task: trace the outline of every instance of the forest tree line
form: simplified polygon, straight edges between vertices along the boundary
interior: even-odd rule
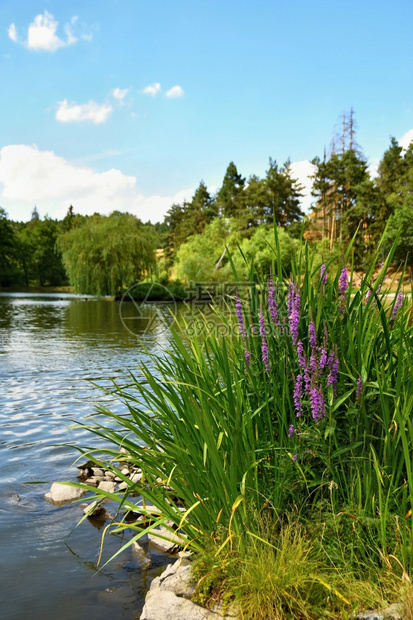
[[[340,256],[355,232],[359,230],[354,248],[354,261],[357,268],[366,269],[381,236],[385,233],[388,246],[400,234],[394,259],[413,265],[413,142],[406,151],[392,138],[380,162],[376,176],[371,177],[367,161],[355,139],[353,111],[343,116],[342,133],[334,142],[328,154],[314,158],[313,205],[311,213],[305,217],[301,207],[302,187],[292,174],[289,160],[280,166],[271,157],[264,178],[252,175],[247,179],[238,170],[234,162],[229,163],[219,191],[212,195],[202,180],[190,201],[172,205],[161,224],[142,223],[135,215],[115,211],[109,217],[98,214],[87,216],[77,214],[71,205],[63,220],[41,217],[35,207],[29,222],[10,221],[5,210],[0,207],[0,287],[57,286],[70,284],[76,292],[91,294],[115,294],[142,279],[167,280],[172,275],[186,281],[222,281],[232,277],[226,249],[232,252],[241,276],[248,277],[248,261],[253,258],[259,270],[267,271],[274,258],[271,249],[274,217],[280,233],[282,267],[288,271],[294,253],[304,236],[314,251],[326,258]],[[162,259],[157,258],[156,250],[162,248]]]

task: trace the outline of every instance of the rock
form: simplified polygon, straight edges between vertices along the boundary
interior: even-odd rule
[[[358,612],[355,617],[355,620],[402,620],[402,611],[403,607],[400,603],[396,603],[391,605],[387,608],[381,611],[377,611],[367,610],[362,612]]]
[[[130,485],[127,483],[123,481],[119,483],[118,489],[119,491],[123,491],[129,488]]]
[[[93,476],[104,477],[105,473],[103,469],[96,467],[94,467],[92,468]]]
[[[123,481],[122,478],[121,478],[117,476],[115,476],[114,479],[114,481],[118,482],[122,482]]]
[[[151,565],[152,561],[147,555],[144,549],[138,542],[134,541],[132,545],[132,553],[134,558],[141,567],[145,568]]]
[[[155,528],[150,532],[148,534],[148,538],[151,545],[155,547],[164,552],[169,552],[173,550],[177,545],[182,546],[186,544],[184,539],[177,534],[170,532],[166,527],[160,526]],[[159,536],[165,537],[161,539]],[[165,540],[166,537],[169,540]]]
[[[130,474],[129,469],[127,468],[123,468],[121,471],[122,474],[126,476],[129,476]]]
[[[189,599],[193,592],[195,586],[191,582],[191,567],[186,560],[179,560],[168,567],[161,576],[153,580],[149,591],[146,596],[145,603],[140,620],[228,620],[238,617],[235,609],[231,613],[223,616],[222,613],[215,611],[210,611],[195,604]]]
[[[49,492],[45,494],[45,498],[49,501],[53,503],[64,503],[78,499],[87,493],[87,489],[83,489],[79,487],[74,487],[59,483],[53,483]]]
[[[99,483],[103,481],[103,478],[101,477],[93,476],[89,478],[88,477],[85,481],[85,484],[89,484],[88,485],[97,487]]]
[[[83,511],[85,515],[86,515],[90,518],[98,518],[104,520],[111,518],[111,516],[106,510],[100,501],[95,501],[85,507]]]
[[[142,472],[137,472],[132,474],[130,480],[131,478],[132,483],[136,484],[141,482],[142,478]]]
[[[108,481],[104,480],[98,483],[98,489],[100,489],[109,493],[114,493],[116,489],[116,483],[113,481]]]
[[[115,474],[109,471],[105,471],[105,476],[104,474],[105,479],[111,481],[115,481]]]

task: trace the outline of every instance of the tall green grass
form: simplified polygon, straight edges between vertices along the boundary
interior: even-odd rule
[[[170,346],[163,357],[152,357],[150,367],[142,363],[137,374],[131,374],[129,385],[113,385],[110,393],[126,403],[128,414],[119,416],[103,406],[87,428],[106,440],[108,448],[99,453],[83,451],[112,469],[130,485],[125,493],[117,497],[121,509],[134,509],[130,494],[139,493],[144,499],[142,512],[155,513],[155,521],[132,525],[119,518],[113,526],[115,530],[132,529],[135,540],[159,522],[168,522],[171,530],[178,527],[188,546],[201,554],[214,543],[218,557],[258,535],[251,516],[266,508],[282,534],[284,521],[293,519],[304,527],[332,573],[350,568],[355,579],[368,572],[378,582],[380,569],[403,581],[412,572],[413,444],[413,334],[409,301],[400,302],[400,283],[395,295],[388,295],[383,282],[392,259],[392,251],[386,258],[375,281],[372,276],[381,257],[381,248],[359,288],[354,288],[350,245],[337,272],[328,265],[314,264],[307,247],[297,258],[291,275],[281,273],[276,233],[273,282],[258,282],[245,289],[238,282],[238,291],[224,310],[215,308],[215,326],[224,326],[227,336],[220,336],[218,329],[194,331],[192,317],[171,332]],[[118,463],[127,460],[143,469],[143,481],[137,485],[121,474]],[[297,377],[302,376],[303,388],[297,417]],[[278,320],[274,323],[274,298],[278,309]]]

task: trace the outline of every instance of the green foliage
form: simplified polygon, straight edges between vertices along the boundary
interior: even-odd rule
[[[340,264],[338,270],[314,264],[307,247],[302,249],[292,263],[292,281],[282,279],[281,261],[277,262],[278,281],[253,285],[224,312],[216,310],[216,327],[197,314],[178,331],[171,329],[171,341],[164,357],[152,357],[151,367],[141,364],[138,376],[131,375],[130,383],[106,391],[124,402],[129,413],[121,416],[101,406],[97,417],[87,428],[108,442],[98,458],[119,475],[121,468],[113,463],[126,461],[143,469],[143,481],[138,484],[123,476],[128,490],[117,497],[121,507],[130,507],[130,493],[140,493],[146,502],[142,512],[152,516],[152,525],[172,520],[186,544],[206,559],[215,545],[216,577],[208,582],[210,592],[220,592],[219,579],[241,604],[246,618],[275,617],[316,617],[322,606],[334,616],[343,606],[349,612],[364,600],[378,601],[381,593],[390,598],[396,596],[406,574],[412,574],[412,533],[413,483],[411,456],[413,449],[413,424],[410,416],[413,405],[413,332],[409,306],[380,288],[392,257],[393,247],[376,281],[371,281],[374,263],[358,291],[352,293],[352,271]],[[137,522],[131,526],[122,521],[114,530],[131,529],[136,540],[148,530]],[[263,529],[254,515],[268,509],[268,530]],[[280,256],[281,239],[275,226],[275,258]],[[366,589],[363,581],[366,574],[373,585]],[[204,320],[204,331],[195,329]],[[261,605],[267,615],[259,616]],[[96,459],[96,453],[84,452]]]
[[[11,224],[8,220],[6,211],[0,207],[0,287],[9,286],[13,280],[14,272],[15,250],[16,247],[15,234]]]
[[[100,295],[114,295],[146,276],[150,275],[155,266],[155,238],[151,230],[146,229],[133,215],[115,212],[110,216],[106,217],[98,215],[86,219],[82,225],[71,229],[59,238],[59,246],[62,250],[63,260],[71,284],[76,291],[80,293]]]
[[[265,225],[252,229],[252,237],[242,238],[237,229],[237,220],[215,220],[207,226],[203,234],[194,236],[181,246],[177,254],[176,272],[182,280],[196,282],[213,282],[234,281],[234,275],[229,257],[232,253],[238,277],[244,280],[249,280],[251,263],[254,262],[258,274],[268,274],[271,267],[277,263],[278,257],[275,252],[274,234],[272,230]],[[301,243],[297,240],[292,238],[283,228],[279,232],[280,265],[284,273],[290,273],[295,255]]]

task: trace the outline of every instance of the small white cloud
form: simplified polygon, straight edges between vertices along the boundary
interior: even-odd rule
[[[405,149],[407,150],[410,144],[413,139],[413,129],[411,129],[402,136],[398,141],[399,145]]]
[[[154,97],[155,96],[161,92],[161,84],[159,83],[155,83],[145,87],[142,91],[142,94],[149,95]]]
[[[40,50],[53,52],[62,47],[73,44],[77,40],[66,28],[67,42],[59,38],[56,33],[58,27],[58,23],[51,14],[45,11],[43,15],[40,14],[36,16],[33,22],[29,25],[27,39],[27,47],[32,50]]]
[[[9,28],[8,31],[8,35],[11,40],[16,43],[18,42],[18,39],[16,27],[14,23],[12,23]]]
[[[175,85],[170,89],[166,92],[165,96],[168,98],[178,98],[183,96],[184,95],[184,91],[181,86],[177,85]]]
[[[123,100],[130,90],[129,88],[122,89],[118,88],[114,88],[112,91],[112,93],[113,97],[119,101],[123,101]]]
[[[68,100],[66,99],[58,103],[58,108],[55,117],[58,121],[65,123],[74,122],[91,121],[95,124],[102,124],[108,119],[113,109],[111,105],[107,104],[99,104],[93,101],[90,101],[84,104],[69,104]]]
[[[299,184],[303,186],[302,195],[300,199],[302,210],[307,214],[313,201],[314,203],[314,197],[311,196],[311,192],[314,180],[309,177],[315,173],[315,166],[307,160],[297,162],[292,162],[290,166],[292,177],[298,180]]]
[[[173,203],[179,203],[194,194],[194,187],[166,196],[145,196],[138,191],[136,177],[123,174],[119,169],[112,169],[102,172],[97,172],[91,168],[72,164],[52,151],[40,151],[36,145],[9,145],[0,149],[0,202],[7,210],[11,219],[20,220],[29,220],[34,203],[43,212],[54,218],[63,218],[69,205],[73,204],[76,212],[82,214],[92,214],[98,210],[101,214],[108,214],[115,210],[133,213],[144,221],[150,220],[154,222],[161,221]]]
[[[76,25],[78,20],[78,16],[73,16],[68,24],[64,25],[65,38],[59,37],[57,33],[58,27],[58,23],[51,14],[46,11],[36,16],[28,28],[26,41],[19,41],[15,24],[11,24],[8,30],[9,38],[16,43],[20,43],[30,50],[54,52],[60,48],[69,46],[74,44],[78,41],[78,37],[74,34],[73,29]],[[90,40],[92,36],[84,33],[80,38]]]

